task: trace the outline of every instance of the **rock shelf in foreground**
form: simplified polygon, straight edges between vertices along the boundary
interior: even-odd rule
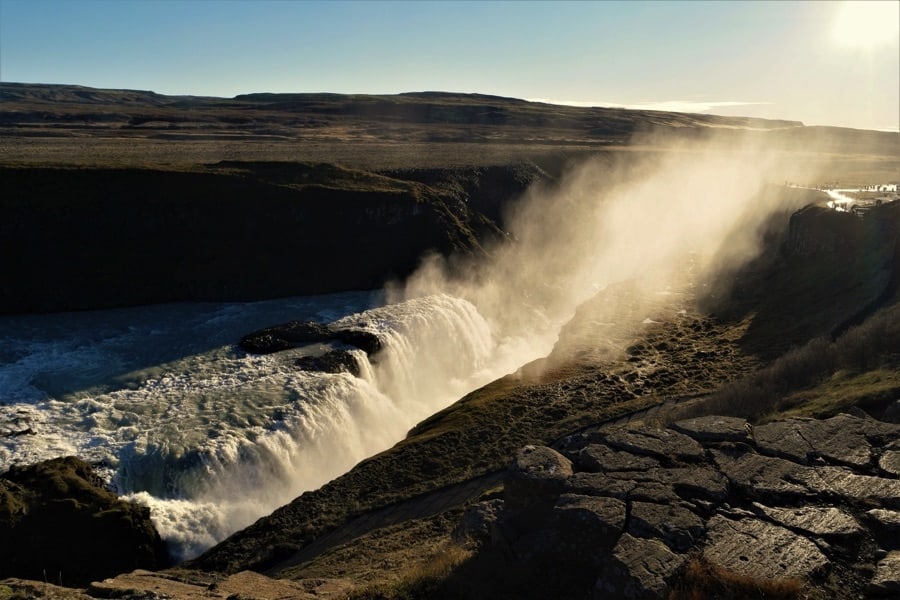
[[[552,448],[531,445],[519,450],[510,467],[502,503],[472,507],[459,532],[518,563],[550,564],[595,573],[595,598],[664,598],[690,561],[701,561],[716,571],[759,582],[793,582],[822,590],[827,588],[844,597],[887,597],[900,593],[900,480],[893,465],[900,443],[900,425],[844,414],[824,420],[789,419],[755,427],[738,418],[710,416],[680,422],[662,430],[640,427],[598,429],[569,436]]]

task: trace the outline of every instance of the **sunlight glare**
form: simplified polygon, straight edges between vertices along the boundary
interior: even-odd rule
[[[837,13],[832,33],[835,41],[843,45],[861,47],[871,47],[897,39],[900,35],[900,0],[881,0],[869,1],[851,0],[843,2]]]

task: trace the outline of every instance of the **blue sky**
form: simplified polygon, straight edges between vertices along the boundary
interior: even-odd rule
[[[161,93],[226,96],[255,91],[286,92],[390,93],[427,90],[474,92],[558,102],[682,109],[698,112],[793,119],[815,124],[896,130],[900,119],[900,0],[884,0],[852,16],[843,2],[675,2],[548,2],[380,1],[205,0],[0,0],[0,81],[80,84],[93,87],[147,89]]]

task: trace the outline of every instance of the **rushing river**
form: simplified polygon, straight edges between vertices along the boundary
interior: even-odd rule
[[[177,558],[191,557],[307,490],[317,488],[369,456],[397,443],[414,424],[478,387],[549,351],[549,341],[501,339],[470,302],[441,294],[385,306],[379,293],[349,293],[251,303],[177,304],[77,313],[0,317],[0,469],[73,454],[92,462],[120,494],[151,507],[151,516]],[[289,320],[309,320],[376,332],[385,348],[372,363],[362,351],[353,351],[362,371],[360,376],[306,372],[294,365],[298,357],[327,350],[320,343],[265,356],[250,356],[233,345],[244,333]]]

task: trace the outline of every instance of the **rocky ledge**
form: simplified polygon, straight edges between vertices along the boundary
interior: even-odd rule
[[[0,477],[0,578],[13,576],[68,585],[86,585],[92,581],[138,568],[153,569],[167,566],[169,562],[165,547],[150,519],[150,509],[120,499],[112,492],[105,488],[102,481],[87,463],[75,457],[65,457],[51,460],[25,467],[14,467]]]
[[[898,596],[900,583],[900,426],[844,413],[826,420],[791,419],[754,426],[739,418],[709,416],[679,422],[663,430],[644,427],[594,429],[563,438],[555,447],[527,446],[518,451],[506,475],[503,497],[470,506],[458,530],[459,537],[477,543],[481,554],[499,556],[528,570],[577,572],[595,598],[661,598],[682,586],[692,586],[699,568],[709,577],[763,590],[801,590],[810,597]]]

